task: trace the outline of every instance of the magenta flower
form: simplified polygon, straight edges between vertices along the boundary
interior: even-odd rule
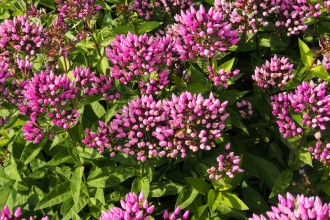
[[[330,143],[326,142],[324,144],[324,141],[322,139],[321,132],[317,132],[314,136],[316,140],[315,146],[310,146],[308,150],[311,152],[312,156],[314,159],[319,161],[326,165],[329,164],[330,164]]]
[[[121,200],[121,208],[117,207],[113,207],[108,211],[102,211],[102,213],[100,217],[100,220],[129,220],[127,219],[136,220],[148,220],[152,213],[153,213],[155,206],[153,205],[150,206],[148,202],[144,197],[144,193],[142,191],[138,196],[134,193],[131,192],[127,194],[126,193],[125,200]]]
[[[209,175],[209,179],[213,180],[217,180],[221,178],[226,175],[227,176],[231,178],[233,178],[237,173],[244,172],[239,166],[240,161],[240,157],[234,155],[234,152],[227,152],[230,148],[230,143],[227,143],[225,147],[225,153],[219,155],[216,159],[218,163],[217,167],[213,166],[207,169],[207,171]]]
[[[211,66],[208,66],[208,69],[210,73],[208,78],[211,80],[214,86],[218,86],[220,85],[224,87],[224,88],[228,88],[228,82],[231,80],[229,79],[239,74],[240,70],[235,70],[232,72],[228,71],[228,72],[223,69],[220,69],[216,71],[215,72]]]
[[[256,0],[239,0],[235,1],[221,0],[215,0],[214,4],[217,9],[222,12],[223,19],[231,23],[234,27],[238,29],[239,33],[256,33],[259,27],[263,27],[269,25],[267,20],[268,16],[275,12],[278,7],[280,0],[266,0],[262,1]]]
[[[154,93],[158,94],[158,91],[163,90],[165,86],[169,83],[169,71],[167,67],[171,62],[172,55],[174,51],[174,44],[170,37],[149,37],[145,34],[140,36],[130,33],[126,35],[117,35],[116,40],[111,42],[109,47],[106,48],[106,53],[109,60],[113,65],[110,69],[111,76],[118,79],[125,84],[129,84],[131,81],[138,82],[142,90],[141,92],[149,94]]]
[[[249,117],[253,115],[252,103],[251,105],[251,103],[244,100],[240,101],[242,102],[237,102],[236,105],[242,118],[244,119]]]
[[[195,58],[196,56],[207,57],[213,57],[217,53],[227,51],[228,47],[236,44],[241,39],[237,36],[238,32],[233,30],[230,23],[223,21],[222,13],[212,6],[207,12],[202,4],[198,11],[193,7],[186,11],[182,11],[174,17],[177,23],[168,28],[167,33],[180,41],[177,46],[178,52],[183,60]]]
[[[287,29],[287,36],[298,34],[303,31],[307,29],[307,25],[305,23],[306,19],[312,17],[316,17],[320,16],[321,12],[321,4],[316,2],[312,4],[304,0],[303,1],[299,0],[295,0],[291,1],[281,1],[278,8],[275,13],[278,15],[278,21],[274,24],[278,27],[283,27]]]
[[[326,82],[321,83],[317,85],[312,80],[310,83],[304,82],[300,85],[297,88],[293,93],[288,93],[284,92],[277,95],[271,97],[273,109],[272,114],[278,118],[277,123],[280,129],[280,132],[284,134],[284,139],[290,136],[294,136],[303,131],[301,127],[297,126],[291,117],[289,112],[293,112],[302,114],[302,124],[314,129],[326,130],[326,124],[330,119],[329,117],[330,113],[329,109],[330,103],[330,96],[326,94]]]
[[[26,55],[31,56],[35,55],[38,50],[45,44],[47,44],[49,40],[46,35],[46,33],[40,23],[36,23],[28,21],[28,17],[25,15],[21,15],[23,16],[18,16],[13,18],[13,20],[6,19],[1,23],[0,28],[0,48],[4,48],[6,50],[17,51],[21,51]]]
[[[21,209],[20,207],[16,208],[16,211],[15,209],[13,216],[11,213],[7,205],[4,205],[6,206],[2,209],[4,210],[0,210],[0,219],[3,220],[16,220],[20,217],[22,213],[21,214]],[[49,220],[48,216],[44,216],[46,217],[42,217],[41,220]],[[28,219],[30,220],[34,220],[34,218],[32,216]],[[22,220],[26,220],[24,217]]]
[[[265,61],[267,62],[260,67],[262,68],[256,67],[254,75],[252,75],[252,79],[256,82],[257,86],[266,89],[276,88],[283,89],[283,88],[289,80],[291,80],[294,76],[292,72],[293,70],[293,64],[289,64],[288,58],[283,57],[280,59],[275,55],[270,61]]]
[[[189,210],[185,211],[182,215],[181,211],[182,211],[180,206],[178,206],[174,209],[173,213],[169,213],[166,209],[163,214],[163,219],[176,220],[185,220],[189,218],[189,214],[190,212]]]
[[[68,19],[79,20],[83,19],[86,21],[90,21],[92,17],[98,13],[98,11],[102,9],[102,7],[98,5],[95,5],[94,0],[80,0],[68,1],[58,0],[57,3],[57,10],[59,13],[59,18],[60,20],[64,19]]]
[[[300,219],[304,220],[313,219],[330,219],[330,204],[326,203],[323,204],[320,198],[316,196],[308,197],[301,195],[297,195],[295,199],[290,193],[287,193],[285,197],[278,195],[279,205],[271,207],[271,211],[265,212],[270,220],[288,219]],[[262,215],[252,214],[254,215],[248,219],[250,220],[266,220],[266,218]]]
[[[143,96],[130,102],[112,119],[108,125],[103,122],[99,122],[98,132],[91,132],[88,128],[83,143],[91,147],[96,147],[101,151],[106,149],[110,149],[112,157],[117,152],[123,152],[127,154],[137,155],[137,159],[144,161],[147,157],[162,156],[175,157],[180,156],[184,159],[189,151],[195,152],[199,150],[209,150],[215,146],[213,139],[221,137],[221,131],[225,129],[224,120],[230,115],[224,112],[227,102],[222,103],[211,94],[206,100],[201,94],[197,95],[193,95],[188,92],[184,92],[179,96],[173,95],[172,99],[156,101],[152,96]]]

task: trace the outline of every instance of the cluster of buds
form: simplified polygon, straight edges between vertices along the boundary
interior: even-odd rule
[[[322,36],[319,42],[319,44],[321,48],[320,52],[323,56],[322,63],[325,69],[329,71],[330,69],[330,40],[328,40],[323,37]]]
[[[111,80],[104,76],[98,77],[87,68],[78,67],[73,70],[74,80],[70,80],[65,74],[56,76],[53,71],[41,71],[40,74],[35,73],[31,80],[26,81],[23,91],[23,97],[24,101],[19,106],[20,113],[24,115],[29,115],[30,119],[23,127],[24,134],[26,140],[38,143],[45,133],[41,122],[47,117],[53,124],[66,130],[78,122],[79,113],[75,107],[77,101],[82,98],[87,98],[93,95],[102,95],[107,101],[119,97],[119,94],[111,95],[110,91],[112,88]]]
[[[181,212],[181,207],[179,206],[177,206],[174,211],[173,213],[169,213],[166,209],[163,214],[163,219],[176,220],[185,220],[189,218],[189,212],[190,214],[189,210],[185,211],[182,215]]]
[[[170,37],[150,37],[146,34],[140,36],[130,33],[126,35],[117,35],[116,40],[111,42],[109,47],[106,48],[106,53],[109,60],[113,65],[110,69],[111,76],[120,80],[121,83],[127,84],[134,80],[134,82],[138,82],[139,86],[142,88],[142,92],[149,94],[153,92],[156,93],[164,88],[169,82],[169,72],[166,66],[170,65],[173,51],[174,51],[174,44]]]
[[[112,78],[111,77],[107,77],[101,74],[97,77],[94,72],[91,72],[89,67],[85,68],[81,67],[75,67],[77,68],[73,69],[72,73],[75,78],[75,86],[82,89],[80,96],[83,98],[86,98],[95,95],[102,95],[104,99],[108,101],[109,100],[117,99],[121,98],[119,93],[113,94],[112,90],[114,86],[114,82]]]
[[[38,143],[43,136],[43,132],[37,122],[40,117],[44,118],[46,114],[50,117],[50,120],[58,126],[68,129],[72,121],[73,124],[77,123],[77,116],[80,116],[74,108],[70,112],[66,110],[71,104],[70,102],[75,99],[78,91],[78,87],[75,87],[74,83],[65,75],[56,76],[53,71],[47,72],[42,70],[39,75],[36,72],[33,77],[29,80],[24,88],[23,94],[24,102],[19,105],[20,113],[24,115],[30,115],[30,120],[27,124],[23,126],[24,135],[26,139],[35,143]],[[34,141],[30,139],[35,138]]]
[[[153,15],[156,8],[157,8],[165,12],[170,13],[177,12],[181,10],[185,10],[195,4],[190,0],[153,0],[155,1],[147,0],[134,0],[132,4],[129,8],[140,16],[145,18],[146,20],[150,20],[151,16]]]
[[[240,157],[234,155],[234,152],[227,152],[230,148],[230,143],[227,143],[225,147],[226,152],[222,154],[219,155],[216,159],[218,163],[217,167],[213,166],[207,169],[207,171],[209,175],[209,179],[213,180],[217,180],[221,178],[226,175],[230,178],[233,178],[236,174],[237,173],[243,172],[243,171],[239,166],[240,161]]]
[[[168,28],[167,33],[173,37],[173,38],[178,40],[177,49],[181,59],[183,60],[196,58],[196,56],[205,57],[213,57],[217,53],[226,51],[231,46],[236,44],[240,39],[238,36],[238,31],[233,30],[230,23],[223,21],[222,14],[215,7],[211,7],[208,12],[201,4],[197,11],[192,5],[191,8],[178,14],[174,17],[177,23]]]
[[[293,68],[293,64],[290,64],[288,58],[282,57],[281,59],[276,56],[272,57],[270,61],[267,60],[265,64],[263,64],[261,68],[257,67],[256,67],[254,75],[252,75],[252,79],[256,82],[257,86],[258,86],[265,89],[277,88],[282,89],[286,84],[286,83],[294,77],[293,72],[292,74]]]
[[[151,20],[150,19],[153,14],[154,8],[160,6],[160,3],[157,1],[153,2],[153,4],[151,0],[134,0],[133,4],[130,6],[130,10],[137,12],[139,16],[143,17],[147,20]]]
[[[324,0],[324,4],[328,11],[329,14],[330,11],[330,0]]]
[[[317,132],[314,136],[316,140],[315,146],[313,146],[309,147],[309,151],[310,151],[314,159],[315,159],[325,164],[325,165],[330,164],[330,143],[323,143],[321,135],[321,132]]]
[[[166,12],[170,12],[171,13],[176,12],[181,10],[185,10],[189,8],[189,7],[194,5],[193,1],[191,0],[161,0],[162,5],[163,3],[163,7],[164,7]]]
[[[223,19],[231,23],[235,27],[237,28],[240,33],[256,33],[259,27],[263,27],[268,25],[268,21],[265,19],[271,14],[275,12],[279,8],[278,4],[281,0],[266,0],[262,1],[258,0],[239,0],[234,2],[226,0],[215,0],[214,3],[215,7],[222,13]]]
[[[149,219],[148,217],[149,215],[150,217],[154,210],[155,206],[153,205],[150,206],[148,202],[144,197],[144,193],[142,191],[138,196],[134,193],[131,192],[126,195],[125,200],[121,200],[121,208],[119,207],[114,207],[112,208],[108,211],[102,211],[102,213],[100,217],[100,220],[135,220],[133,219],[140,220],[144,220]]]
[[[243,100],[241,102],[237,102],[236,105],[242,118],[244,119],[248,118],[248,117],[253,115],[254,111],[253,113],[252,104],[250,102]]]
[[[86,128],[86,135],[83,143],[91,147],[97,147],[100,152],[108,148],[111,152],[110,156],[114,156],[116,152],[123,152],[127,154],[136,155],[138,160],[144,161],[148,157],[160,156],[175,157],[180,156],[184,159],[189,151],[195,152],[199,150],[209,150],[215,146],[213,139],[221,137],[221,132],[225,127],[224,120],[230,115],[224,112],[227,102],[222,103],[211,94],[206,100],[201,94],[197,95],[193,95],[189,92],[184,92],[180,96],[172,95],[172,99],[156,101],[153,97],[144,95],[140,98],[129,102],[115,117],[108,125],[103,122],[99,122],[98,132],[92,132]]]
[[[281,1],[280,4],[280,8],[276,10],[276,13],[279,20],[274,24],[278,27],[282,27],[286,28],[288,32],[287,33],[288,36],[293,35],[299,34],[301,32],[307,29],[307,25],[305,23],[306,19],[310,17],[316,17],[320,16],[321,12],[321,4],[316,2],[317,3],[312,4],[308,2],[305,0],[294,0],[292,1]]]
[[[323,204],[320,198],[316,196],[308,197],[301,195],[297,195],[295,199],[290,193],[286,193],[286,197],[279,195],[278,196],[279,203],[278,206],[271,206],[272,211],[265,212],[270,220],[285,219],[301,219],[305,220],[310,219],[330,219],[330,203],[325,203]],[[265,216],[253,214],[253,216],[248,220],[266,220]]]
[[[278,118],[277,124],[278,124],[280,128],[280,132],[283,133],[285,138],[289,137],[290,135],[294,136],[298,133],[302,133],[302,128],[298,127],[295,123],[290,116],[290,112],[295,113],[302,114],[302,124],[314,129],[326,130],[326,124],[330,119],[329,117],[330,113],[330,96],[326,94],[326,82],[315,85],[313,81],[309,82],[311,83],[304,82],[300,85],[297,88],[293,93],[286,93],[286,92],[275,95],[272,98],[271,96],[273,109],[272,114]]]
[[[13,18],[13,20],[5,19],[5,21],[1,23],[0,28],[0,48],[6,50],[12,50],[11,52],[19,51],[25,54],[25,55],[34,56],[36,53],[43,45],[48,43],[48,39],[44,30],[40,23],[36,23],[28,21],[28,17],[25,15],[21,15],[23,16],[18,16]]]
[[[208,70],[210,73],[208,78],[211,80],[214,86],[218,86],[220,85],[224,87],[224,88],[228,88],[228,83],[230,80],[230,78],[235,76],[239,74],[240,70],[229,71],[228,72],[223,69],[220,69],[216,71],[215,72],[211,66],[208,66]]]
[[[0,210],[0,219],[3,220],[19,220],[17,219],[21,216],[22,212],[21,214],[21,209],[20,207],[16,208],[15,213],[14,211],[14,215],[13,213],[12,215],[7,205],[5,205],[3,209],[4,210]],[[49,219],[46,215],[46,217],[41,218],[41,220],[49,220]],[[30,220],[34,220],[34,218],[32,216],[28,219]],[[22,219],[20,220],[27,220],[24,218]]]
[[[57,0],[57,7],[58,15],[59,19],[63,19],[80,20],[82,19],[88,22],[90,21],[92,17],[98,13],[98,11],[102,9],[102,6],[96,5],[94,4],[94,0],[69,0],[65,1],[61,0]]]

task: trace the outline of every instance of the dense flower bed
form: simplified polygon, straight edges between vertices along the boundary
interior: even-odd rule
[[[329,205],[330,187],[329,169],[330,159],[329,127],[330,115],[330,98],[328,86],[330,69],[330,1],[282,0],[171,0],[115,1],[85,0],[23,1],[9,0],[0,2],[0,219],[98,219],[102,220],[201,219],[330,219]]]

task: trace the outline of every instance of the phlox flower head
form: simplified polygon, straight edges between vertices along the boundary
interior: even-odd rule
[[[231,46],[237,44],[240,39],[238,36],[238,31],[232,29],[231,23],[223,21],[223,16],[221,11],[218,11],[215,7],[211,7],[207,12],[203,5],[201,5],[197,11],[192,5],[187,11],[182,11],[174,17],[176,22],[172,26],[168,28],[167,33],[180,41],[177,45],[177,49],[181,59],[185,60],[188,59],[192,59],[199,56],[202,57],[213,57],[217,53],[226,51]]]

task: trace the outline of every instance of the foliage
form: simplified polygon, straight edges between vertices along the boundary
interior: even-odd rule
[[[294,211],[285,212],[283,207],[293,208],[293,203],[307,200],[318,209],[317,214],[311,207],[309,218],[325,215],[330,193],[330,145],[329,141],[330,99],[328,86],[330,69],[330,1],[238,0],[146,0],[138,1],[116,0],[40,0],[36,1],[5,0],[0,3],[0,203],[2,217],[46,219],[106,219],[119,218],[180,219],[241,219],[267,217],[278,220],[275,211],[294,216]]]

